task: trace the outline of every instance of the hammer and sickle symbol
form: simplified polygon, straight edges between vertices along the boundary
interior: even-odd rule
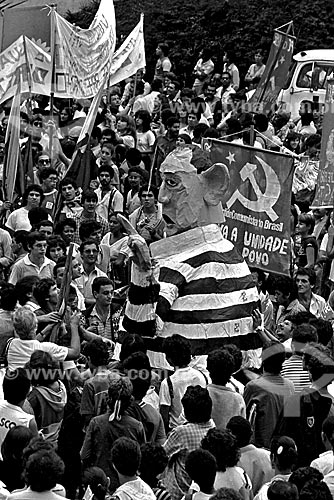
[[[227,202],[227,208],[231,208],[237,199],[246,208],[254,212],[265,212],[273,222],[279,218],[273,208],[279,198],[281,191],[280,181],[272,168],[263,160],[259,157],[256,157],[263,169],[266,180],[266,188],[264,194],[261,190],[255,177],[255,172],[258,168],[257,165],[253,164],[247,162],[242,168],[239,173],[242,180],[244,182],[248,179],[257,197],[257,200],[250,200],[246,197],[237,189],[235,191]]]

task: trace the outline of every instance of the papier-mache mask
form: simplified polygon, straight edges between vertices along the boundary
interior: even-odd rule
[[[230,178],[227,166],[219,162],[213,165],[201,174],[197,174],[196,168],[191,164],[192,152],[190,148],[178,148],[169,154],[161,165],[160,170],[162,181],[159,193],[159,200],[162,204],[163,217],[166,223],[166,234],[170,236],[198,226],[204,226],[208,224],[225,222],[221,205],[228,191]]]

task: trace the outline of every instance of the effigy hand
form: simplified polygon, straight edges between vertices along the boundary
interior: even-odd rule
[[[143,237],[139,235],[135,228],[132,225],[124,216],[118,214],[117,217],[119,221],[122,225],[124,230],[129,236],[128,246],[129,246],[133,253],[133,257],[132,258],[134,262],[141,270],[146,271],[151,270],[151,258],[148,245]]]

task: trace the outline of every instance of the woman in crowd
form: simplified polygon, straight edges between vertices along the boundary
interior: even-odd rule
[[[271,458],[272,466],[275,472],[275,475],[269,483],[265,483],[258,493],[253,500],[267,500],[267,493],[270,485],[277,481],[288,481],[290,477],[293,467],[297,462],[298,457],[297,448],[294,440],[286,436],[281,436],[281,437],[273,439],[271,443]]]
[[[137,138],[137,149],[142,153],[143,157],[146,157],[153,152],[153,146],[155,142],[155,136],[151,129],[151,116],[149,112],[145,110],[138,110],[135,115],[136,126]]]
[[[226,430],[211,429],[203,439],[201,443],[202,448],[209,451],[216,458],[217,466],[217,471],[214,486],[215,490],[223,487],[227,488],[231,488],[239,492],[243,500],[248,500],[252,498],[252,485],[250,479],[241,467],[237,466],[240,456],[240,451],[238,447],[236,438],[230,431]]]
[[[138,232],[145,240],[149,244],[162,238],[165,225],[162,216],[161,206],[158,202],[158,192],[157,187],[145,185],[139,189],[139,195],[141,206],[130,215],[130,223],[136,228]]]
[[[136,132],[136,128],[134,119],[130,115],[122,114],[117,116],[116,131],[116,139],[119,144],[123,144],[129,148],[135,148],[137,140]]]

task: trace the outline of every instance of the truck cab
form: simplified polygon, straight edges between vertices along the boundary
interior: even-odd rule
[[[327,78],[333,73],[334,67],[334,50],[330,49],[320,49],[316,50],[311,50],[303,51],[293,56],[293,62],[289,70],[287,81],[278,98],[278,102],[287,112],[291,112],[291,118],[294,119],[298,117],[299,106],[301,101],[305,100],[314,102],[315,106],[321,111],[325,100]]]

